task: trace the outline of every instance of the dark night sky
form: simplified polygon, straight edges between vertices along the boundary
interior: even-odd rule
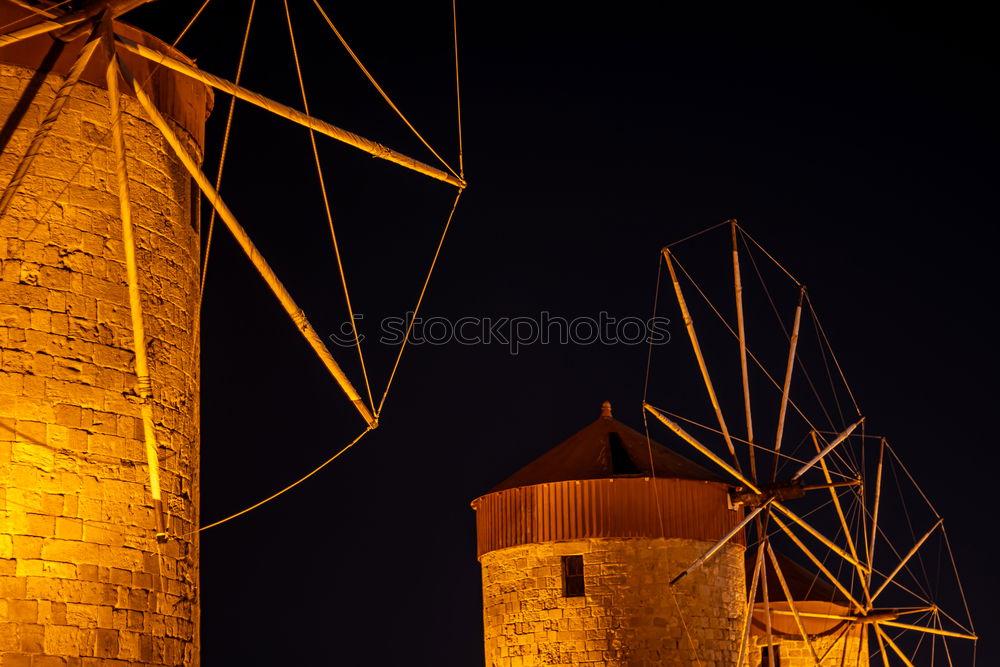
[[[643,3],[606,5],[519,3],[459,3],[466,165],[469,183],[423,307],[425,316],[584,316],[649,317],[659,247],[733,216],[807,284],[873,431],[887,435],[946,519],[982,641],[978,665],[1000,664],[990,601],[1000,593],[986,518],[996,503],[991,485],[998,462],[990,420],[995,415],[997,358],[993,345],[994,193],[997,181],[996,50],[986,17],[970,3],[919,9],[910,4],[707,4],[655,11]],[[482,632],[472,499],[597,417],[600,401],[612,400],[617,417],[639,429],[646,349],[627,345],[533,345],[514,357],[503,345],[413,346],[406,354],[377,431],[323,472],[281,499],[202,535],[203,651],[205,664],[482,664]],[[203,346],[203,523],[211,522],[261,499],[315,466],[353,437],[363,425],[221,227],[209,263]],[[412,308],[454,193],[451,188],[321,138],[321,149],[355,307],[370,327],[366,349],[374,391],[380,394],[397,348],[376,343],[375,323]],[[223,194],[323,335],[347,319],[305,130],[238,104]],[[449,159],[457,153],[449,3],[325,3],[342,32],[400,106]],[[293,6],[313,114],[425,160],[433,161],[378,98],[308,3],[298,0]],[[246,86],[300,107],[281,3],[260,2],[246,65]],[[180,46],[209,71],[232,78],[248,2],[215,2]],[[671,323],[672,342],[658,350],[652,393],[658,403],[706,406],[682,327]],[[197,4],[177,0],[152,4],[132,15],[131,21],[171,41]],[[718,234],[678,251],[720,285],[730,280],[727,238]],[[228,100],[219,95],[210,128],[208,170],[212,174]],[[351,349],[335,350],[359,389],[362,383]],[[708,355],[709,363],[734,375],[733,358]]]

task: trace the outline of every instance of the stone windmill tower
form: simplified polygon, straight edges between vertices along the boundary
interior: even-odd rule
[[[640,665],[735,665],[746,598],[743,539],[732,540],[701,568],[672,587],[671,580],[741,522],[743,509],[732,509],[728,501],[730,486],[708,471],[612,418],[610,403],[603,404],[600,418],[472,503],[477,515],[478,556],[482,566],[486,667],[546,664]]]
[[[194,184],[132,94],[108,91],[108,60],[90,26],[76,36],[70,24],[55,40],[46,33],[0,48],[0,181],[7,186],[0,200],[2,367],[0,371],[0,490],[4,510],[0,519],[0,653],[5,664],[76,664],[83,657],[121,661],[114,664],[193,664],[198,655],[198,342],[194,334],[200,261]],[[123,64],[144,81],[156,106],[192,154],[200,157],[204,125],[213,98],[206,87],[134,56],[124,56]],[[0,25],[21,27],[38,21],[29,11],[0,2]],[[114,33],[183,58],[153,36],[117,22]],[[118,180],[113,135],[129,146],[128,181]],[[122,187],[131,200],[131,219],[124,233],[118,197]],[[153,438],[157,449],[151,498],[146,444]],[[138,359],[133,350],[134,332],[146,342]],[[133,297],[142,308],[129,309]]]

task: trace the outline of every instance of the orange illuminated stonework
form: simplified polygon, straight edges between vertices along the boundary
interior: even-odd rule
[[[78,83],[0,223],[0,529],[0,661],[3,665],[194,665],[198,663],[198,343],[193,334],[199,279],[199,237],[190,180],[131,96],[125,95],[123,122],[127,144],[142,303],[153,391],[153,410],[168,538],[157,543],[137,394],[130,318],[107,92],[98,82],[105,59],[96,55],[90,65],[98,67]],[[0,182],[7,183],[86,36],[67,45],[50,74],[35,70],[54,41],[44,35],[0,50],[0,135]],[[197,155],[210,95],[176,87],[170,75],[151,78],[158,100]],[[25,12],[0,2],[0,23],[7,24]],[[122,26],[143,41],[154,39]]]

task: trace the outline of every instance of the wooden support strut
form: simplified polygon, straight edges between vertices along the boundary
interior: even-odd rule
[[[878,634],[889,646],[904,663],[908,667],[915,667],[911,661],[903,652],[895,642],[881,629],[880,624],[872,624],[872,626]]]
[[[799,300],[795,312],[792,331],[790,338],[788,356],[779,409],[779,415],[776,430],[774,457],[772,467],[772,482],[776,480],[778,465],[778,454],[781,448],[789,398],[791,381],[796,358],[796,351],[800,328],[802,308],[805,295],[805,287],[801,286]]]
[[[378,143],[308,115],[291,107],[282,104],[169,56],[164,53],[118,35],[117,39],[125,50],[194,79],[287,119],[366,152],[375,157],[384,159],[435,179],[443,181],[462,189],[468,185],[465,180],[392,150]]]
[[[751,578],[751,585],[747,600],[744,624],[741,633],[741,639],[738,656],[737,665],[744,665],[744,659],[747,654],[747,647],[749,640],[753,612],[762,564],[764,552],[761,548],[758,548],[755,560],[755,564],[753,574]]]
[[[834,543],[796,514],[779,502],[773,502],[772,505],[795,523],[804,529],[829,549],[851,564],[867,572],[870,569],[860,562]]]
[[[772,513],[770,517],[789,538],[809,559],[817,568],[845,597],[858,612],[863,611],[864,606],[854,598],[850,591],[841,583],[823,563],[802,541],[794,532],[775,515]]]
[[[665,259],[687,332],[701,372],[705,386],[717,418],[724,440],[732,458],[735,469],[741,472],[741,467],[709,373],[697,336],[692,317],[687,306],[673,263],[670,250],[663,247],[662,252]]]
[[[769,504],[765,503],[746,516],[740,523],[710,548],[690,566],[672,579],[669,585],[674,585],[684,577],[700,567],[707,561],[735,536],[752,520],[762,512]]]
[[[914,545],[881,584],[877,590],[872,593],[871,598],[874,601],[885,589],[893,580],[906,564],[916,553],[919,549],[940,525],[943,523],[944,519],[940,518]]]
[[[643,403],[643,408],[676,434],[718,465],[749,489],[755,493],[761,494],[761,489],[758,487],[738,470],[728,464],[688,433],[679,425],[648,403]]]
[[[156,108],[149,96],[124,64],[119,62],[122,73],[133,88],[139,101],[149,116],[200,188],[277,298],[289,316],[339,385],[369,426],[373,428],[377,426],[377,421],[304,314],[254,244],[191,155],[187,151],[174,131]]]
[[[88,15],[73,14],[54,20],[45,20],[20,29],[9,32],[0,36],[0,47],[7,46],[29,38],[78,24],[90,18]]]
[[[100,29],[103,33],[108,59],[106,71],[112,142],[116,163],[116,173],[118,184],[118,194],[127,279],[138,394],[156,526],[156,539],[163,543],[167,538],[166,525],[162,501],[156,438],[152,412],[152,386],[148,362],[137,265],[129,179],[126,160],[126,150],[120,102],[118,58],[115,53],[110,16],[105,15],[100,21]]]
[[[803,625],[799,614],[793,601],[793,596],[789,588],[776,556],[769,542],[765,541],[767,552],[773,566],[780,585],[782,589],[797,627],[802,638],[806,642],[814,661],[815,667],[820,667],[820,659]]]
[[[835,488],[831,486],[829,491],[845,537],[851,555],[858,561],[858,554],[839,496]],[[873,605],[867,580],[867,573],[856,568],[863,593],[866,599],[866,610],[871,609]],[[827,484],[833,485],[831,474],[825,459],[821,459],[820,464]],[[810,432],[815,447],[818,453],[822,451],[816,431]]]
[[[842,443],[863,423],[865,418],[863,417],[835,437],[834,440],[821,450],[811,459],[800,467],[792,477],[793,481],[797,480],[834,449]]]
[[[747,434],[747,441],[749,445],[750,473],[753,479],[758,479],[754,446],[754,438],[747,358],[747,351],[743,302],[743,292],[739,259],[737,235],[737,220],[730,220],[732,243],[732,257],[737,318],[737,328],[739,344],[742,383]]]
[[[977,635],[961,633],[934,628],[902,623],[888,620],[882,621],[875,621],[878,625],[922,632],[942,636],[949,637],[972,640],[979,640]]]

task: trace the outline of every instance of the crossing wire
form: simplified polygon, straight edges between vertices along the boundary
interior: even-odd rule
[[[429,143],[402,112],[376,80],[344,38],[321,5],[318,0],[312,0],[326,22],[342,45],[370,82],[383,98],[421,142],[441,163],[445,168],[455,176],[459,178],[464,178],[450,166]],[[457,56],[457,25],[455,29],[456,39],[456,58]],[[456,68],[456,86],[457,84],[457,66]]]
[[[346,275],[334,225],[333,218],[314,130],[309,128],[310,141],[326,216],[330,232],[340,278],[353,334],[368,398],[369,404],[374,409],[374,403],[358,330],[353,308],[347,284]],[[284,0],[284,6],[296,71],[305,113],[310,114],[309,105],[290,13],[288,2]]]

